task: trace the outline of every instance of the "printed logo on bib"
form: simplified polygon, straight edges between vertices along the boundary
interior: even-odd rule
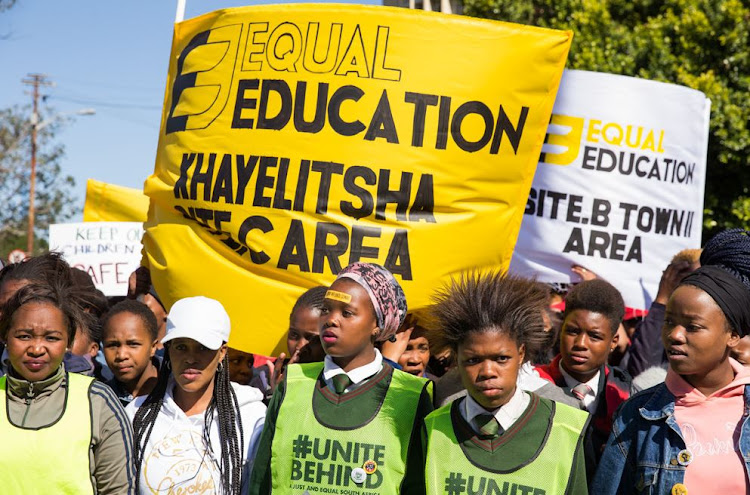
[[[144,461],[143,475],[150,493],[191,494],[211,494],[216,492],[219,485],[217,467],[210,456],[203,451],[203,440],[200,434],[194,431],[180,431],[173,434],[154,445]]]
[[[309,435],[299,435],[292,441],[292,451],[293,455],[290,487],[297,493],[323,493],[341,495],[373,495],[380,494],[379,489],[383,483],[383,470],[368,472],[362,468],[363,463],[372,463],[378,466],[383,466],[385,461],[386,446],[377,444],[316,438]]]
[[[546,495],[546,490],[532,486],[505,481],[500,481],[482,476],[464,476],[462,473],[452,472],[445,479],[444,493],[447,495],[460,495],[464,494],[471,495]]]

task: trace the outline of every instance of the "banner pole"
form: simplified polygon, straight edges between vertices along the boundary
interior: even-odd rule
[[[177,5],[176,9],[175,22],[176,23],[182,22],[184,19],[185,10],[186,6],[186,0],[177,0]]]

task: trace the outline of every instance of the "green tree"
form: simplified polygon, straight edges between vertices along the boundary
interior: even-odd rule
[[[684,85],[704,92],[712,101],[704,217],[704,239],[721,229],[736,227],[750,228],[750,67],[750,0],[466,0],[464,12],[473,16],[575,31],[568,62],[568,68],[627,75]]]
[[[26,237],[28,222],[28,217],[30,166],[31,111],[27,108],[12,107],[0,110],[0,254],[4,260],[12,249],[26,249]],[[69,219],[76,211],[74,199],[72,194],[74,179],[61,173],[60,162],[64,155],[63,145],[55,142],[54,137],[63,122],[53,119],[49,124],[41,125],[38,131],[35,206],[35,253],[48,247],[44,239],[49,225]]]

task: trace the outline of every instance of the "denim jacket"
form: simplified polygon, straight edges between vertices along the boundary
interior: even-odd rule
[[[622,405],[613,424],[613,428],[589,492],[598,495],[649,494],[671,494],[673,485],[684,482],[685,468],[678,460],[678,454],[687,447],[674,415],[675,397],[663,383],[635,395]],[[746,467],[746,477],[750,470],[750,384],[744,388],[744,407],[739,445]]]

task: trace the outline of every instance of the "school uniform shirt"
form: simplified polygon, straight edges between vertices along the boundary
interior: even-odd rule
[[[619,406],[629,398],[632,379],[628,373],[616,367],[612,367],[605,364],[600,368],[596,387],[597,397],[596,401],[591,404],[592,418],[589,428],[591,429],[591,438],[595,459],[591,459],[588,464],[593,468],[601,455],[612,428],[615,412]],[[563,374],[563,369],[561,365],[561,355],[558,354],[550,364],[537,366],[536,369],[540,376],[565,389],[568,394],[573,396]]]
[[[536,393],[523,391],[517,388],[511,400],[503,406],[492,412],[505,431],[493,439],[483,438],[480,434],[479,426],[475,421],[476,416],[488,413],[468,395],[453,402],[449,407],[453,431],[460,450],[473,466],[477,466],[477,472],[464,472],[464,480],[470,475],[482,477],[482,469],[478,466],[492,466],[493,471],[507,477],[502,480],[512,482],[512,473],[541,458],[542,453],[553,462],[571,462],[570,476],[566,490],[554,492],[563,495],[579,495],[588,494],[584,446],[584,442],[581,438],[575,448],[573,458],[569,461],[558,458],[556,444],[548,442],[554,414],[558,408],[568,407],[540,397]],[[522,492],[531,495],[528,487],[524,487]],[[521,495],[522,491],[512,488],[514,494]],[[465,488],[464,494],[469,493]]]
[[[583,383],[587,384],[588,389],[581,402],[584,409],[591,413],[595,412],[598,401],[599,378],[601,371],[598,371],[591,379],[586,382],[580,382],[567,373],[564,367],[560,366],[560,372],[564,379],[567,388],[571,391],[577,386]]]
[[[528,406],[530,401],[530,396],[516,386],[514,394],[507,403],[491,412],[505,432],[509,430],[522,415]],[[480,405],[468,394],[462,403],[460,411],[462,416],[476,433],[480,433],[481,426],[474,420],[479,416],[489,412]]]
[[[333,377],[342,374],[346,374],[353,383],[344,389],[344,394],[357,389],[382,370],[383,366],[383,357],[379,350],[375,348],[375,357],[373,361],[367,364],[349,371],[348,373],[335,363],[331,357],[326,354],[324,361],[323,377],[328,388],[335,393],[335,388],[333,384]]]
[[[362,389],[357,395],[346,399],[346,417],[342,419],[342,411],[337,408],[316,410],[316,414],[322,417],[329,424],[339,424],[342,420],[349,424],[365,423],[369,418],[373,410],[377,410],[388,389],[393,373],[399,372],[385,362],[379,351],[375,349],[376,354],[373,361],[346,373],[352,381],[351,385],[345,389],[345,394],[353,390]],[[283,381],[278,384],[270,403],[250,482],[249,495],[266,495],[272,492],[272,476],[271,467],[272,447],[277,418],[287,390],[287,383]],[[430,388],[426,385],[420,396],[411,437],[409,441],[409,452],[403,484],[404,494],[424,494],[424,459],[421,454],[423,420],[433,409]],[[328,402],[321,389],[325,388],[327,393],[335,393],[332,377],[345,372],[327,355],[324,360],[324,367],[320,377],[323,383],[318,382],[313,393],[313,404]],[[304,432],[304,425],[300,425],[300,432]]]
[[[221,452],[218,419],[215,415],[209,433],[212,451],[204,444],[205,413],[187,416],[174,400],[173,392],[175,383],[171,378],[164,399],[143,455],[143,464],[140,469],[139,494],[193,493],[220,494],[222,485],[220,474]],[[237,397],[242,425],[244,442],[243,451],[243,486],[247,483],[265,418],[266,408],[262,401],[264,395],[257,389],[232,382],[231,385]],[[125,409],[132,423],[137,410],[148,396],[141,396],[133,400]]]

